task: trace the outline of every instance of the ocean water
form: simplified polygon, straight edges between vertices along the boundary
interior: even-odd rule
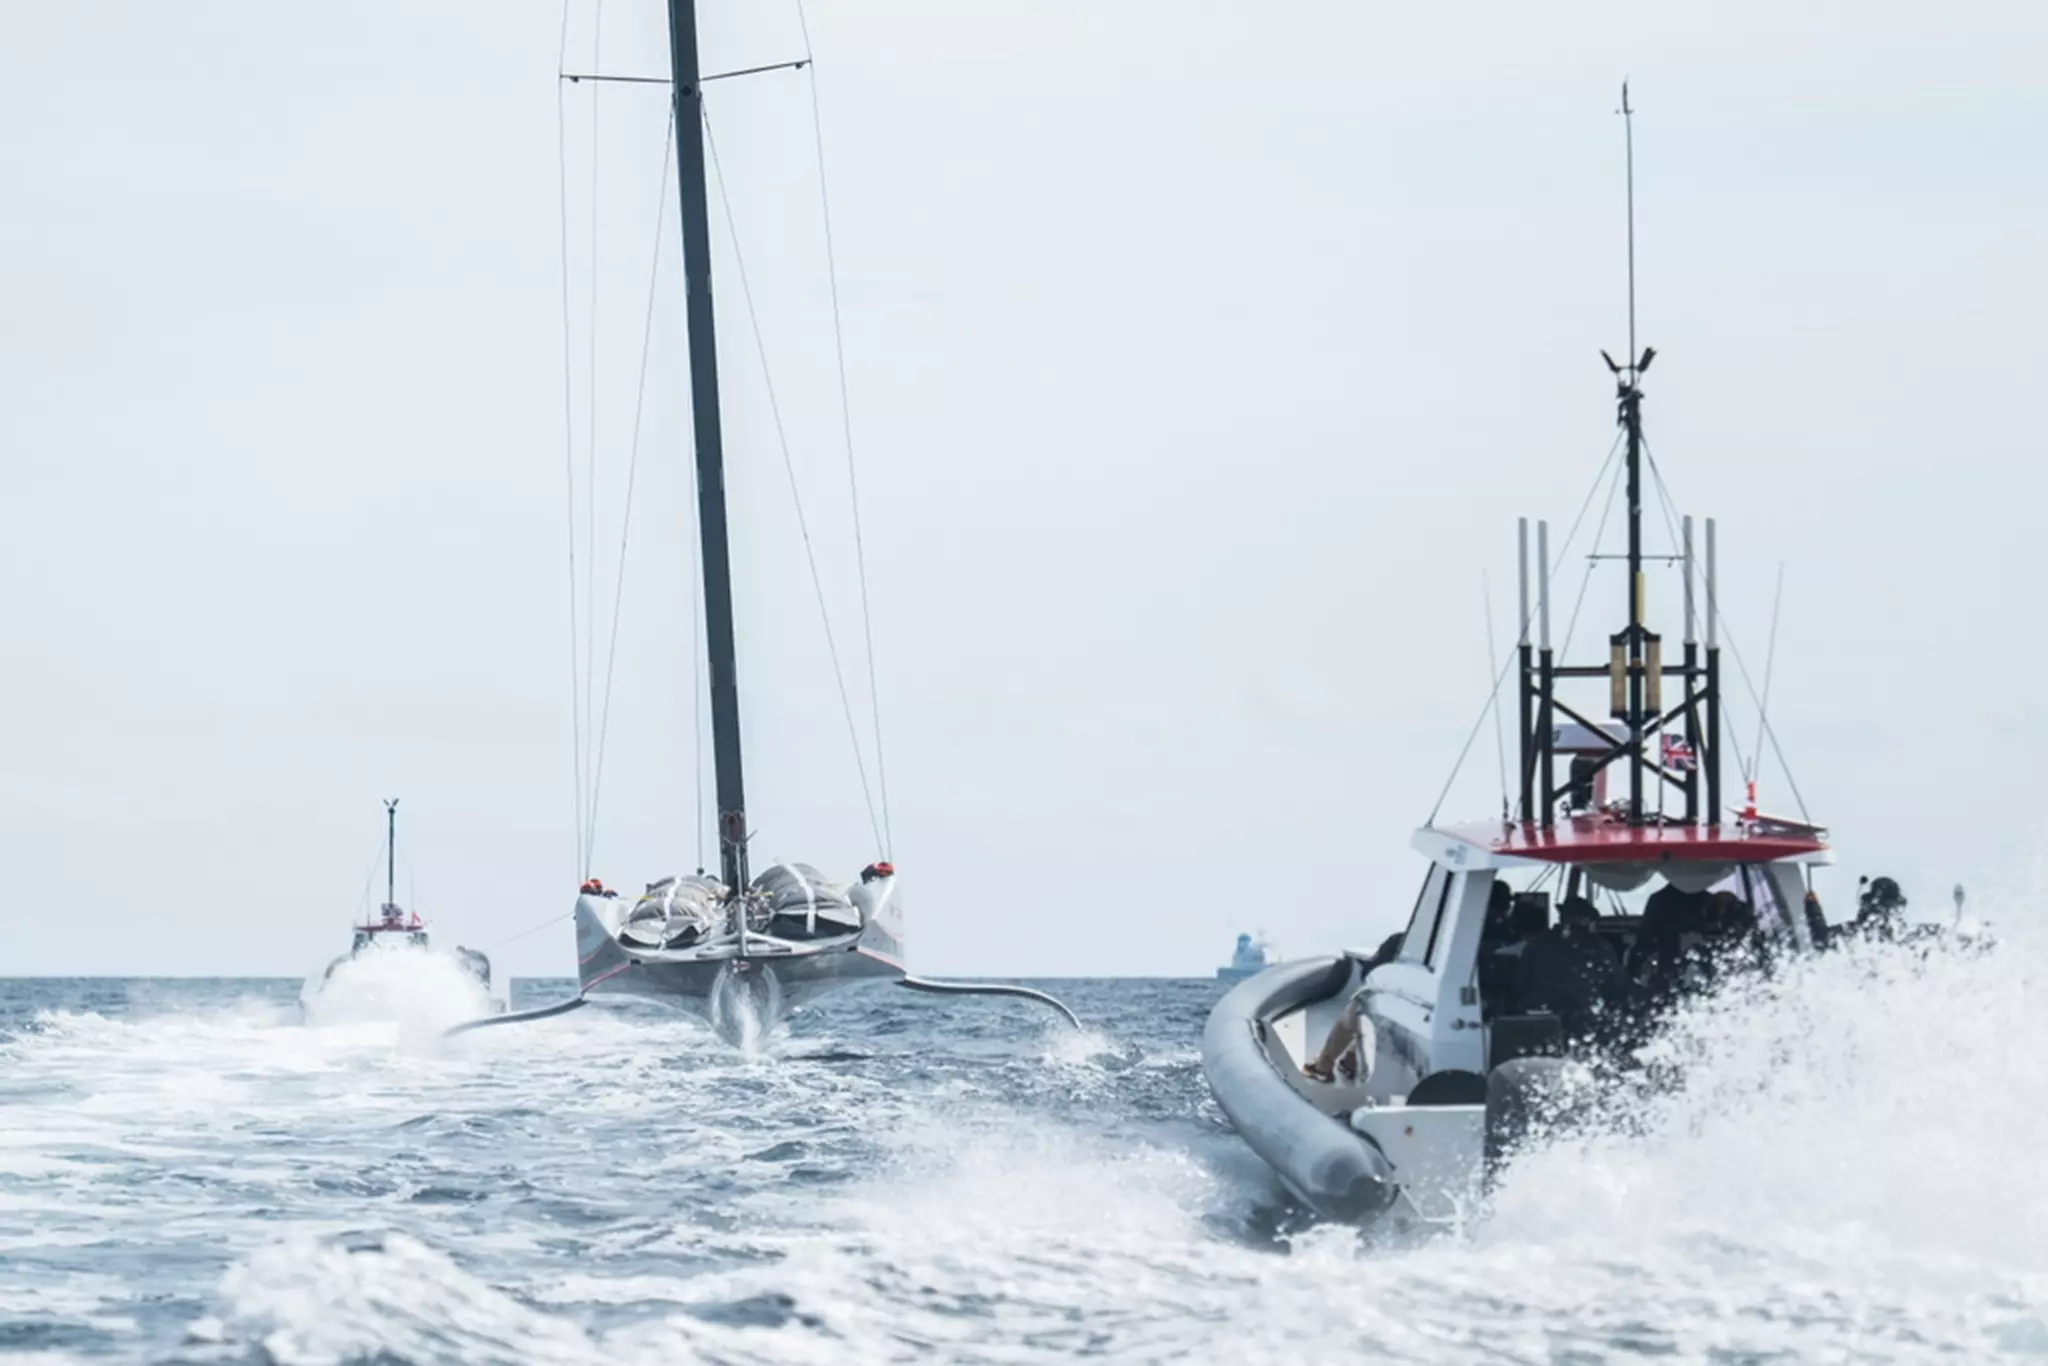
[[[848,991],[745,1056],[679,1016],[600,1009],[443,1042],[438,1028],[472,1008],[448,977],[361,983],[362,1003],[300,1023],[297,981],[0,980],[0,1353],[54,1362],[1266,1362],[1965,1362],[2048,1358],[2048,1054],[2042,955],[2011,943],[1986,956],[1837,955],[1699,1006],[1660,1045],[1692,1060],[1684,1089],[1645,1104],[1626,1133],[1559,1144],[1517,1164],[1484,1218],[1399,1247],[1290,1218],[1275,1182],[1231,1134],[1201,1082],[1196,1045],[1216,984],[1160,980],[1045,983],[1089,1021],[1079,1036],[1023,1002],[924,998],[880,984]],[[568,983],[517,982],[515,1007],[555,999]]]

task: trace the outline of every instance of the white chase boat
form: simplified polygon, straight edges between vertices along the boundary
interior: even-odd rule
[[[1302,1203],[1323,1217],[1354,1221],[1384,1214],[1447,1222],[1476,1209],[1489,1167],[1505,1158],[1574,1055],[1621,1059],[1673,1001],[1739,963],[1812,948],[1820,921],[1808,870],[1833,860],[1818,826],[1758,816],[1752,798],[1740,813],[1723,809],[1724,732],[1713,519],[1705,520],[1704,566],[1695,563],[1692,518],[1684,518],[1671,559],[1683,582],[1683,640],[1674,660],[1644,617],[1642,378],[1655,352],[1635,353],[1631,317],[1631,360],[1615,365],[1627,509],[1627,614],[1598,663],[1568,664],[1551,638],[1551,560],[1547,523],[1537,523],[1532,569],[1527,520],[1521,524],[1521,623],[1515,672],[1519,802],[1503,819],[1462,826],[1423,825],[1411,842],[1427,866],[1405,932],[1371,955],[1358,950],[1277,965],[1236,986],[1215,1007],[1204,1030],[1203,1066],[1211,1091],[1240,1134]],[[1360,1027],[1331,1034],[1356,1002]],[[1704,611],[1696,610],[1695,581],[1704,584]]]

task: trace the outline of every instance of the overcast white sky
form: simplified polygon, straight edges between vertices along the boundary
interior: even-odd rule
[[[1847,913],[1857,872],[1893,872],[1925,907],[1965,880],[1994,917],[2029,911],[2047,725],[2036,338],[2044,305],[2048,12],[2035,5],[1451,5],[815,1],[812,13],[864,493],[897,862],[909,880],[913,966],[954,974],[1205,972],[1255,926],[1294,951],[1374,942],[1406,914],[1421,867],[1409,848],[1488,689],[1482,572],[1507,644],[1517,514],[1569,522],[1611,441],[1611,386],[1596,351],[1624,346],[1619,79],[1634,78],[1650,439],[1685,511],[1722,518],[1726,610],[1760,672],[1778,564],[1787,574],[1772,714],[1808,804],[1839,838],[1830,910]],[[0,452],[4,451],[0,973],[301,973],[344,944],[390,795],[402,796],[409,883],[445,935],[483,948],[566,909],[575,888],[555,2],[329,6],[215,3],[14,5],[0,47]],[[719,281],[751,807],[760,851],[850,873],[873,855],[722,218]],[[666,230],[595,872],[628,888],[695,862],[687,394],[672,211]],[[806,74],[720,84],[709,108],[843,644],[856,626]],[[614,554],[661,166],[664,105],[654,89],[573,87],[565,97],[580,469],[595,286],[599,567]],[[665,25],[656,0],[608,0],[595,59],[592,0],[571,4],[570,67],[661,73]],[[704,0],[708,69],[778,61],[802,50],[788,4]],[[566,924],[495,951],[501,971],[570,973]],[[1445,811],[1488,816],[1499,803],[1490,730]],[[1622,586],[1597,580],[1581,639],[1613,629]],[[1768,769],[1764,805],[1794,805]]]

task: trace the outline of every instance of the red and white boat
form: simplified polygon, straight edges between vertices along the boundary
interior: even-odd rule
[[[1645,473],[1640,384],[1656,353],[1633,348],[1625,365],[1613,361],[1626,491],[1626,555],[1626,613],[1596,662],[1568,663],[1552,637],[1552,552],[1547,524],[1520,524],[1521,623],[1513,676],[1520,767],[1501,819],[1465,825],[1424,824],[1411,841],[1427,864],[1407,927],[1375,948],[1275,965],[1233,989],[1215,1007],[1204,1031],[1203,1065],[1213,1095],[1246,1141],[1305,1205],[1324,1217],[1355,1219],[1392,1212],[1436,1222],[1475,1208],[1488,1170],[1505,1156],[1576,1055],[1624,1060],[1665,1010],[1741,965],[1759,966],[1812,948],[1825,931],[1809,873],[1833,859],[1820,827],[1728,807],[1723,792],[1724,719],[1714,520],[1704,522],[1703,557],[1696,557],[1693,519],[1679,522],[1669,555],[1645,556],[1642,511]],[[1674,652],[1645,620],[1645,559],[1665,561],[1682,579],[1682,634]]]
[[[352,926],[350,951],[331,960],[316,981],[309,981],[302,995],[302,1006],[310,1006],[313,998],[330,983],[342,966],[370,954],[392,952],[430,953],[433,949],[428,927],[416,910],[408,912],[395,901],[395,814],[399,800],[390,798],[385,804],[387,817],[386,867],[387,871],[387,897],[376,912]],[[490,962],[484,953],[457,945],[451,950],[454,961],[483,987],[486,996],[493,999]]]

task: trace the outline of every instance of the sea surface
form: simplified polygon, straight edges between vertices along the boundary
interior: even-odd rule
[[[1650,1104],[1627,1133],[1537,1152],[1511,1172],[1492,1210],[1440,1235],[1393,1244],[1290,1218],[1274,1181],[1232,1135],[1201,1082],[1196,1044],[1216,983],[1162,980],[1045,982],[1088,1022],[1079,1035],[1024,1002],[927,998],[874,983],[801,1016],[752,1055],[664,1012],[597,1010],[443,1041],[439,1028],[475,1007],[453,974],[371,981],[302,1024],[297,980],[0,980],[0,1354],[53,1362],[1289,1362],[1965,1362],[2048,1359],[2048,1005],[2037,954],[2011,945],[1988,955],[1840,955],[1697,1008],[1662,1045],[1695,1061],[1684,1091]],[[520,981],[515,1006],[555,1000],[570,984]]]

